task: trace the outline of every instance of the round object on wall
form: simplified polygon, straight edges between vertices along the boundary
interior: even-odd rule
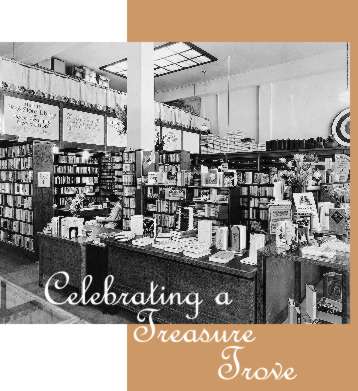
[[[332,131],[332,135],[337,142],[341,145],[346,147],[350,146],[350,109],[349,108],[342,110],[334,119],[331,127]]]

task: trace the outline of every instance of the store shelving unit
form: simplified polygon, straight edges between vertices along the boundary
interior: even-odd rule
[[[135,214],[136,208],[136,151],[124,151],[123,154],[123,208],[122,212],[123,220],[123,230],[130,230],[130,222],[131,216]]]
[[[53,214],[53,192],[52,188],[53,180],[53,162],[52,143],[30,139],[25,142],[4,142],[0,144],[0,241],[5,244],[22,249],[31,255],[35,255],[37,248],[36,234],[50,221]],[[45,178],[44,183],[39,182],[40,178]]]
[[[87,158],[82,155],[82,153],[74,152],[63,152],[55,155],[54,164],[54,203],[59,207],[64,207],[78,194],[85,194],[87,198],[93,201],[97,201],[99,194],[99,161],[97,157],[93,156]]]

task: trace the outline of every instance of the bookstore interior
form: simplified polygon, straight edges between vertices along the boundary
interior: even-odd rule
[[[350,179],[349,45],[345,43],[215,43],[204,42],[127,43],[0,43],[0,323],[64,321],[55,307],[44,299],[46,288],[60,301],[70,292],[76,292],[87,303],[62,307],[83,322],[131,322],[141,308],[133,300],[113,306],[104,300],[95,304],[94,293],[105,294],[105,280],[113,275],[112,292],[158,296],[153,317],[157,323],[349,323]],[[164,303],[158,298],[164,292],[197,293],[202,301],[199,313],[190,301]],[[222,291],[227,293],[231,301],[218,306],[217,297]],[[88,286],[84,285],[85,276],[91,276]]]

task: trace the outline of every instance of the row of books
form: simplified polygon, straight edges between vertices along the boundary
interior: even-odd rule
[[[13,182],[15,183],[10,183],[4,182],[6,183],[0,183],[0,193],[4,194],[13,195],[19,195],[28,196],[32,194],[32,184],[30,183],[19,183]]]
[[[9,170],[5,171],[0,171],[0,181],[7,182],[18,182],[18,181],[30,183],[33,181],[33,172],[32,170],[20,171],[12,171]]]
[[[154,213],[153,216],[155,219],[157,226],[158,226],[169,229],[175,229],[176,227],[176,220],[175,215],[167,214],[160,214]]]
[[[136,202],[135,198],[133,197],[123,197],[123,207],[128,208],[133,208],[131,209],[135,208]]]
[[[33,149],[33,147],[31,143],[19,145],[4,147],[0,148],[0,158],[20,157],[32,155]]]
[[[81,194],[92,195],[95,191],[96,190],[94,186],[88,186],[86,185],[82,187],[76,186],[71,186],[57,187],[55,190],[55,195],[70,195]]]
[[[15,233],[19,233],[25,235],[32,236],[33,234],[33,225],[30,223],[5,218],[1,217],[0,220],[0,228],[5,229]]]
[[[70,177],[66,176],[55,176],[54,180],[55,184],[68,185],[79,185],[83,184],[90,185],[94,185],[98,184],[98,178],[96,177],[86,177],[84,176],[80,177],[72,176]]]
[[[249,196],[249,195],[257,197],[273,197],[274,186],[262,186],[252,185],[250,186],[245,186],[241,187],[241,195],[245,196]]]
[[[54,173],[57,174],[75,174],[90,175],[88,174],[94,175],[98,175],[98,167],[92,165],[90,166],[76,166],[66,165],[62,166],[58,165],[54,165]]]
[[[136,152],[134,151],[126,151],[124,152],[123,153],[123,163],[135,163],[136,159]]]
[[[134,208],[124,207],[123,208],[123,213],[122,211],[123,217],[123,218],[128,219],[135,214],[135,210]]]
[[[132,174],[123,174],[122,178],[123,184],[124,185],[130,186],[135,185],[136,178],[134,173]]]
[[[0,240],[4,242],[10,243],[18,247],[20,247],[30,251],[34,251],[34,241],[32,238],[18,234],[6,231],[2,231],[0,227]]]
[[[72,154],[65,154],[63,155],[56,155],[57,157],[57,163],[60,164],[72,164],[70,165],[77,164],[96,165],[98,164],[98,160],[94,157],[89,157],[89,158]]]
[[[159,157],[159,162],[160,164],[175,163],[180,163],[181,159],[181,154],[179,153],[167,153],[163,154],[160,154]]]
[[[32,197],[30,196],[17,196],[5,194],[0,194],[0,205],[11,207],[21,208],[32,209]]]
[[[27,170],[32,169],[33,165],[33,161],[31,156],[26,156],[28,157],[20,157],[4,159],[0,160],[0,169],[3,170]]]
[[[6,206],[0,206],[0,216],[3,217],[12,219],[16,219],[20,221],[32,223],[33,221],[33,211],[26,209],[22,209],[14,208]]]
[[[156,203],[156,210],[157,212],[170,213],[174,213],[176,212],[179,205],[180,205],[179,202],[175,201],[167,200],[157,200]]]

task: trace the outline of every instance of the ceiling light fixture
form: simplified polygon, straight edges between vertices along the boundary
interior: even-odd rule
[[[195,45],[189,42],[170,42],[154,48],[154,77],[157,77],[191,68],[212,62],[217,61],[217,58]],[[114,74],[123,78],[127,78],[128,63],[126,58],[100,67],[101,70]]]

